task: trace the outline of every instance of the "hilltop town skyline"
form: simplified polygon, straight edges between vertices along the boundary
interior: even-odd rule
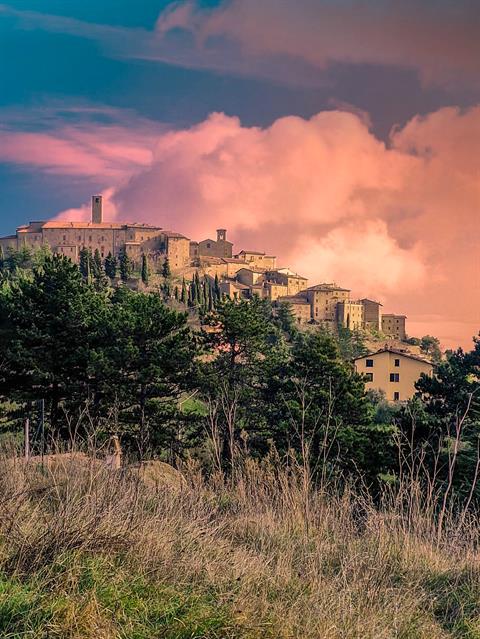
[[[33,0],[0,4],[0,36],[9,53],[0,58],[0,69],[7,89],[0,97],[0,233],[7,234],[29,219],[80,216],[92,192],[104,194],[108,219],[149,223],[200,238],[211,229],[226,227],[237,245],[270,250],[314,281],[343,281],[360,294],[381,296],[389,309],[405,309],[413,333],[435,333],[446,347],[469,346],[480,325],[480,281],[478,209],[480,107],[478,13],[469,0],[452,3],[373,2],[306,0],[290,3],[208,0],[147,0],[134,8],[125,0],[99,2],[44,0],[41,11]]]

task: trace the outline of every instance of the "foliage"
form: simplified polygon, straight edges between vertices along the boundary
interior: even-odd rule
[[[120,253],[119,262],[120,277],[124,283],[127,282],[132,275],[134,269],[134,265],[132,261],[125,250],[123,248]]]

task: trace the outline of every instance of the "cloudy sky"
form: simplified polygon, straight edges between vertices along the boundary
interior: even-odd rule
[[[445,346],[469,345],[480,328],[480,6],[478,0],[199,0],[172,2],[157,0],[19,0],[0,6],[0,233],[11,233],[18,224],[60,215],[72,219],[87,215],[86,203],[94,191],[106,194],[108,218],[155,223],[199,240],[224,225],[238,248],[263,249],[278,255],[279,261],[318,281],[334,281],[352,289],[353,295],[381,298],[385,311],[406,313],[410,335],[437,334]]]

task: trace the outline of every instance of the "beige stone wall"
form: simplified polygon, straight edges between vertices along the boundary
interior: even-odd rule
[[[307,290],[306,293],[307,298],[311,306],[311,315],[314,320],[320,322],[336,322],[336,312],[337,302],[346,301],[349,299],[349,291],[331,289],[331,290],[326,289],[324,290]]]
[[[310,305],[301,300],[297,301],[293,300],[288,297],[284,298],[280,297],[277,299],[277,303],[280,304],[284,302],[289,304],[294,315],[296,319],[299,324],[304,324],[309,322],[311,318],[311,312]]]
[[[247,285],[252,286],[257,283],[263,279],[263,273],[244,267],[239,270],[236,275],[236,279],[243,284]]]
[[[381,305],[377,302],[372,300],[364,299],[360,301],[363,303],[364,311],[364,323],[365,327],[379,331],[381,327],[381,316],[380,311]]]
[[[232,243],[224,240],[220,240],[218,241],[209,239],[198,242],[198,252],[200,256],[224,257],[231,258],[232,256]]]
[[[266,296],[272,301],[274,301],[281,297],[288,295],[288,289],[286,285],[276,283],[272,282],[267,282],[265,285]]]
[[[404,401],[410,399],[415,393],[415,383],[419,378],[422,372],[431,376],[433,369],[432,365],[422,361],[410,358],[401,354],[388,351],[368,356],[355,361],[355,367],[358,373],[364,374],[368,374],[372,376],[372,380],[366,383],[366,388],[380,390],[385,392],[386,398],[390,401]],[[390,381],[390,375],[398,375],[398,381]],[[373,366],[367,366],[367,360],[373,361]],[[398,392],[398,396],[394,395]]]
[[[249,266],[249,267],[254,269],[271,270],[275,269],[276,265],[276,257],[252,252],[245,251],[245,252],[242,251],[237,257],[245,261]]]
[[[170,267],[173,271],[177,271],[187,267],[190,263],[190,242],[187,238],[181,237],[168,237],[167,246],[167,251],[169,259]]]
[[[405,316],[389,314],[382,316],[382,332],[386,335],[395,339],[404,340],[406,337],[406,320]]]
[[[362,302],[344,301],[340,301],[337,305],[337,320],[340,325],[351,330],[355,330],[363,328],[364,324],[364,308]]]

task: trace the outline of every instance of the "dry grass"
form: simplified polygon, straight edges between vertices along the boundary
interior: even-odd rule
[[[185,482],[143,482],[137,473],[109,471],[85,460],[71,460],[59,473],[29,465],[0,463],[0,637],[124,638],[179,637],[308,638],[355,639],[480,637],[480,556],[476,546],[479,527],[470,518],[460,530],[453,519],[448,519],[440,545],[437,541],[434,520],[412,488],[391,498],[383,509],[375,509],[367,498],[352,491],[306,491],[301,471],[291,472],[274,465],[246,464],[231,483],[218,476],[205,480],[194,466],[184,468]]]

